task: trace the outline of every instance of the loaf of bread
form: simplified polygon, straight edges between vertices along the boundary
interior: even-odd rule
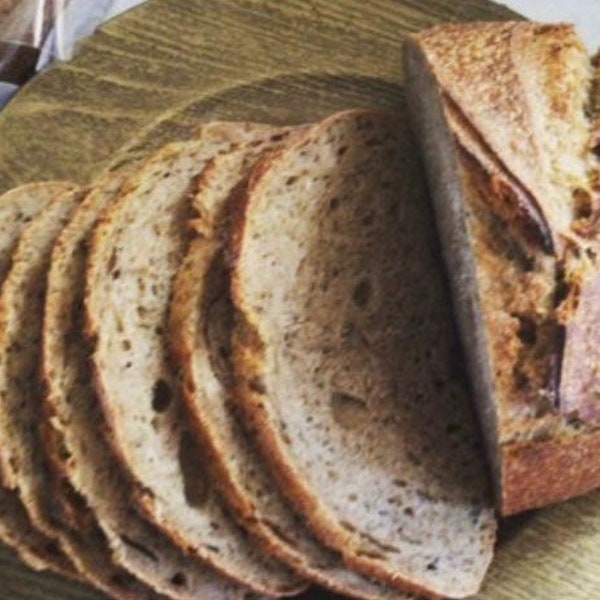
[[[251,435],[256,438],[289,499],[322,542],[337,550],[349,566],[405,591],[458,598],[476,593],[491,559],[495,527],[483,454],[478,445],[478,432],[461,371],[457,366],[454,332],[434,230],[421,173],[407,125],[403,117],[372,111],[351,111],[330,117],[254,168],[245,194],[240,195],[234,215],[231,249],[233,263],[232,297],[236,311],[233,351],[237,399],[244,410]]]
[[[598,165],[594,149],[594,71],[581,41],[571,26],[508,22],[441,25],[409,38],[404,51],[407,86],[415,127],[423,149],[458,320],[495,481],[499,508],[506,515],[582,494],[600,485],[600,376],[599,313],[600,271],[598,267]]]
[[[492,558],[496,527],[492,489],[475,410],[479,410],[501,511],[510,514],[582,493],[600,484],[599,374],[597,297],[600,292],[598,195],[596,71],[571,27],[524,23],[479,23],[438,27],[413,36],[406,44],[406,71],[416,139],[404,115],[365,109],[337,113],[314,125],[292,129],[240,122],[203,124],[189,141],[170,144],[102,176],[87,191],[61,182],[25,186],[0,197],[0,536],[31,566],[86,580],[113,597],[134,600],[191,600],[201,597],[229,600],[294,595],[313,583],[359,599],[463,598],[477,593]],[[431,210],[416,143],[422,143],[435,210]],[[471,401],[459,335],[467,359],[476,406]]]

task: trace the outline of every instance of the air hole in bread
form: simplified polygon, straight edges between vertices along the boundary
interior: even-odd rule
[[[189,431],[184,431],[181,437],[179,449],[179,463],[183,477],[184,483],[184,491],[187,503],[193,507],[200,507],[204,506],[208,499],[210,491],[207,474],[203,460],[203,452],[194,436]]]
[[[117,280],[120,278],[121,274],[121,270],[119,269],[115,269],[111,271],[111,276],[113,280]]]
[[[513,369],[513,375],[515,383],[516,390],[523,390],[527,388],[530,384],[530,380],[529,376],[525,373],[516,365]]]
[[[170,384],[163,379],[158,379],[155,383],[153,388],[152,405],[153,410],[158,413],[163,413],[167,411],[171,403],[173,393]]]
[[[438,559],[435,559],[427,564],[426,568],[430,571],[436,571],[437,569],[437,565]]]
[[[328,207],[328,211],[330,212],[335,210],[339,207],[340,203],[340,198],[336,196],[334,196],[329,200]]]
[[[117,248],[115,247],[112,251],[108,261],[107,262],[107,272],[110,273],[115,269],[117,262]]]
[[[172,584],[178,587],[183,587],[187,585],[187,579],[184,573],[182,572],[177,572],[172,576],[171,580],[170,580]]]
[[[564,265],[559,265],[557,269],[556,276],[556,280],[553,301],[555,307],[560,305],[563,301],[569,297],[571,291],[570,286],[566,279]]]
[[[126,339],[123,339],[122,342],[122,346],[125,351],[129,351],[132,349],[132,345],[130,340]]]
[[[365,421],[367,410],[367,403],[362,399],[343,392],[333,392],[330,399],[332,412],[335,420],[341,426],[349,429],[361,426]]]
[[[352,295],[352,299],[355,305],[361,309],[365,309],[368,305],[372,295],[372,285],[369,279],[365,278],[360,281],[355,287]]]
[[[117,315],[115,319],[115,327],[116,331],[120,334],[124,333],[125,329],[124,325],[122,321],[118,315]]]
[[[517,332],[517,336],[522,343],[527,346],[532,346],[536,344],[538,335],[537,331],[538,327],[536,322],[532,318],[527,315],[517,314],[516,317],[518,319],[519,325]]]
[[[574,215],[576,219],[586,219],[591,217],[593,213],[593,202],[591,194],[587,190],[580,188],[576,188],[572,193],[574,201]]]
[[[297,181],[298,177],[296,176],[292,176],[288,177],[285,183],[286,186],[291,186]]]

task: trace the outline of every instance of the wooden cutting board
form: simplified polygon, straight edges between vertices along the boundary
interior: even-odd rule
[[[83,44],[75,60],[53,68],[30,83],[0,115],[0,192],[14,185],[38,179],[67,178],[84,183],[109,164],[170,139],[189,137],[195,122],[216,118],[261,120],[276,123],[296,123],[311,120],[335,110],[359,106],[383,106],[403,110],[403,97],[400,52],[403,33],[444,21],[515,18],[506,8],[483,0],[154,0],[116,19]],[[596,600],[600,599],[600,494],[593,495],[519,518],[502,525],[497,557],[478,600]],[[34,574],[19,565],[8,550],[0,548],[0,600],[89,600],[101,598],[91,590],[50,575]]]

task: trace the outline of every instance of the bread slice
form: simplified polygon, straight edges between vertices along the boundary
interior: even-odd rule
[[[60,485],[58,512],[62,521],[69,527],[89,528],[99,527],[103,536],[102,544],[115,563],[157,591],[177,600],[190,600],[200,597],[218,597],[227,600],[243,600],[248,594],[247,590],[220,576],[197,561],[185,556],[129,507],[129,489],[101,433],[102,417],[93,387],[88,346],[83,335],[83,302],[85,282],[86,241],[99,215],[116,198],[133,167],[105,174],[96,184],[60,235],[53,248],[44,315],[43,348],[43,369],[47,392],[44,403],[44,431],[45,447]],[[131,575],[116,580],[132,581]]]
[[[323,542],[337,549],[351,567],[412,592],[460,598],[476,592],[491,559],[495,527],[483,457],[469,401],[457,362],[454,334],[434,230],[414,146],[404,119],[375,111],[351,111],[332,116],[256,169],[240,203],[234,230],[232,295],[238,318],[234,339],[234,360],[238,398],[267,459],[283,482],[282,487]]]
[[[508,22],[439,26],[408,39],[404,53],[408,88],[416,128],[423,147],[458,318],[496,485],[499,509],[507,515],[584,493],[600,484],[599,379],[596,371],[600,353],[595,339],[599,313],[594,300],[600,282],[598,264],[598,164],[591,150],[596,141],[587,112],[594,104],[590,99],[592,68],[582,43],[571,26]]]
[[[40,570],[50,569],[72,578],[77,576],[72,563],[60,550],[56,542],[35,529],[31,524],[16,491],[0,486],[0,539],[15,549],[21,559],[33,569]],[[77,187],[69,182],[52,181],[48,182],[27,184],[13,189],[0,196],[0,282],[4,282],[11,266],[11,257],[23,229],[58,195],[72,191]]]
[[[134,600],[149,600],[160,598],[148,588],[139,584],[112,563],[100,533],[92,529],[67,533],[54,521],[52,512],[53,488],[37,430],[41,406],[42,392],[41,379],[38,374],[39,354],[46,275],[49,264],[51,248],[55,238],[85,194],[85,190],[64,186],[66,190],[54,197],[31,221],[23,230],[11,259],[12,263],[2,287],[0,298],[0,356],[0,389],[2,393],[2,407],[0,413],[0,427],[3,443],[0,450],[6,485],[15,491],[34,527],[47,537],[68,556],[78,573],[101,590],[118,597]]]
[[[223,254],[226,223],[231,215],[228,207],[232,195],[242,193],[245,179],[265,146],[245,145],[210,162],[198,182],[198,191],[193,201],[197,216],[194,223],[199,235],[192,242],[176,276],[171,304],[170,334],[172,348],[182,372],[184,396],[190,418],[211,456],[210,463],[216,472],[214,478],[232,512],[265,549],[310,580],[339,593],[358,598],[397,599],[402,595],[395,589],[375,583],[346,567],[338,554],[328,550],[316,540],[280,494],[267,467],[243,429],[230,395],[232,376],[229,360],[233,312],[229,295],[229,280]]]
[[[24,228],[12,256],[10,269],[3,283],[0,299],[0,427],[2,442],[0,449],[0,463],[3,483],[8,488],[17,491],[35,527],[50,536],[56,536],[56,528],[48,522],[49,500],[45,462],[37,432],[43,390],[39,376],[39,347],[45,288],[45,275],[49,265],[51,248],[55,238],[85,194],[85,190],[71,189],[56,197]]]
[[[259,592],[274,595],[295,593],[305,585],[283,565],[262,556],[248,539],[244,531],[232,522],[204,474],[203,455],[183,416],[176,374],[167,360],[166,333],[171,282],[185,249],[188,237],[187,220],[190,210],[188,192],[195,176],[203,169],[206,161],[244,141],[253,127],[240,124],[218,124],[206,128],[198,141],[169,145],[151,157],[128,183],[127,188],[101,219],[92,237],[86,284],[86,313],[88,332],[94,345],[93,364],[97,389],[107,423],[109,441],[133,484],[132,500],[144,514],[178,545],[223,573]],[[255,138],[262,130],[267,137],[273,133],[272,128],[255,126]]]

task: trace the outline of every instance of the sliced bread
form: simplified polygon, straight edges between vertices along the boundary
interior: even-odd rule
[[[158,591],[176,600],[191,600],[199,597],[243,600],[249,592],[212,571],[196,560],[187,557],[129,507],[129,488],[101,432],[102,416],[92,383],[89,349],[83,334],[83,302],[85,282],[86,241],[100,213],[114,200],[133,168],[126,168],[106,175],[96,182],[92,191],[79,207],[54,245],[48,281],[44,320],[42,365],[47,392],[44,402],[44,431],[45,447],[59,482],[60,518],[69,527],[89,527],[90,518],[100,528],[115,562],[128,572]],[[115,579],[130,582],[131,577]]]
[[[72,563],[60,550],[56,541],[38,531],[32,526],[16,491],[0,486],[0,539],[15,549],[24,562],[36,570],[51,569],[69,577],[75,577],[75,569]],[[74,190],[77,186],[68,182],[48,182],[28,184],[13,189],[0,196],[0,282],[4,282],[11,266],[11,257],[22,231],[51,201],[59,195]]]
[[[108,439],[133,485],[132,501],[156,525],[180,547],[225,574],[259,592],[274,595],[294,594],[305,585],[291,571],[276,561],[265,558],[227,514],[221,501],[205,476],[204,451],[199,447],[184,418],[176,374],[168,360],[166,346],[169,301],[172,279],[184,254],[188,239],[187,220],[191,209],[188,194],[191,185],[208,160],[245,140],[253,127],[240,124],[216,124],[206,127],[198,141],[169,145],[151,157],[128,182],[126,188],[102,217],[92,236],[86,279],[86,314],[88,333],[94,349],[92,357],[96,387],[107,424]],[[255,126],[254,137],[262,130],[267,137],[274,134],[272,128]]]
[[[46,273],[48,269],[53,242],[85,195],[85,190],[73,189],[58,195],[24,228],[11,258],[11,266],[3,283],[0,295],[0,416],[0,429],[2,440],[0,448],[0,461],[3,482],[6,487],[17,491],[35,527],[51,536],[57,536],[56,527],[49,522],[49,485],[45,460],[38,435],[39,417],[43,392],[39,371],[39,360]]]
[[[102,535],[89,527],[86,531],[67,533],[53,517],[52,508],[55,493],[38,432],[39,418],[43,393],[39,369],[39,348],[46,283],[46,273],[54,240],[87,191],[68,186],[62,193],[54,196],[23,230],[11,258],[11,264],[0,293],[0,355],[0,388],[2,395],[2,408],[0,412],[0,425],[3,443],[0,451],[2,455],[5,480],[16,493],[34,527],[50,539],[56,547],[66,554],[81,576],[103,591],[117,597],[133,600],[152,600],[160,598],[151,589],[138,583],[112,562]]]
[[[454,301],[496,485],[498,508],[507,515],[578,495],[600,485],[600,393],[597,294],[600,283],[598,221],[598,162],[592,151],[596,141],[590,113],[596,104],[589,94],[598,88],[592,85],[593,69],[583,44],[571,26],[508,22],[438,26],[408,39],[404,55],[414,123],[423,147],[441,239],[453,289]]]
[[[282,482],[282,488],[321,541],[339,551],[350,566],[406,591],[458,598],[476,593],[492,557],[495,525],[484,458],[462,373],[432,218],[412,137],[403,118],[376,111],[352,111],[332,116],[253,170],[246,194],[240,196],[233,234],[232,298],[237,312],[233,347],[237,400],[243,406],[251,433]]]
[[[231,196],[243,192],[246,177],[264,148],[264,145],[246,145],[227,154],[216,157],[205,169],[198,183],[198,190],[193,201],[195,212],[194,225],[199,234],[191,243],[176,276],[171,304],[170,332],[172,349],[182,373],[184,394],[190,418],[211,456],[211,464],[215,472],[214,478],[232,512],[265,549],[310,580],[339,593],[358,598],[381,599],[402,597],[398,590],[371,581],[345,566],[339,554],[328,550],[317,541],[282,496],[267,467],[245,432],[231,398],[230,340],[233,322],[233,313],[229,293],[229,280],[223,254]]]

